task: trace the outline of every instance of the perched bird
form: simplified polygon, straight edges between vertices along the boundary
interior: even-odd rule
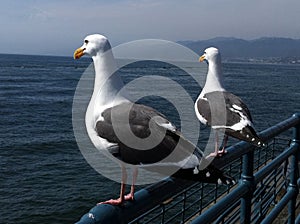
[[[215,148],[214,152],[209,154],[208,157],[214,157],[223,155],[226,151],[225,149],[227,142],[229,136],[245,141],[249,142],[252,144],[260,147],[264,145],[263,141],[259,138],[254,129],[250,112],[245,103],[237,96],[225,90],[223,83],[223,77],[220,52],[217,48],[211,47],[205,50],[203,55],[199,59],[200,62],[205,61],[208,63],[208,70],[205,84],[195,103],[195,110],[197,117],[202,124],[209,125],[215,132]],[[225,135],[222,149],[219,151],[218,135],[218,131],[222,131]]]
[[[74,58],[78,59],[84,55],[88,55],[92,57],[94,63],[95,75],[94,91],[89,104],[85,120],[87,131],[90,138],[96,147],[107,150],[113,158],[116,158],[121,167],[122,176],[120,194],[119,199],[112,199],[101,203],[116,205],[120,205],[126,200],[134,200],[135,185],[138,174],[138,167],[147,167],[150,165],[177,167],[174,177],[206,182],[233,184],[233,179],[211,165],[202,166],[207,162],[203,155],[202,151],[182,136],[182,135],[176,128],[164,115],[152,108],[145,105],[133,103],[128,98],[129,94],[122,90],[124,85],[121,78],[118,73],[116,63],[112,51],[111,46],[107,38],[98,34],[94,34],[86,37],[82,46],[74,52]],[[125,189],[127,178],[127,173],[126,169],[127,165],[134,165],[132,183],[130,193],[125,196]]]

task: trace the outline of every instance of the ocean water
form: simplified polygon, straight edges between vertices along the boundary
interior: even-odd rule
[[[74,223],[99,201],[117,197],[119,190],[119,184],[102,177],[84,159],[76,143],[72,127],[72,108],[73,98],[77,84],[82,74],[91,62],[88,58],[76,62],[70,57],[56,57],[13,55],[0,55],[0,113],[1,117],[0,128],[0,223]],[[231,64],[227,63],[224,66],[225,85],[227,89],[241,97],[249,107],[257,130],[261,131],[300,111],[300,66],[294,65]],[[126,66],[119,71],[126,83],[141,76],[154,74],[171,78],[186,89],[191,98],[195,100],[200,90],[196,81],[179,69],[168,64],[153,62],[142,62]],[[180,127],[179,115],[170,102],[160,97],[144,97],[141,102],[154,107],[168,116],[170,120]],[[199,145],[203,139],[200,134]]]

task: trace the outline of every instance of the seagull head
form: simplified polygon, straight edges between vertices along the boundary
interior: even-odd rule
[[[204,61],[204,60],[208,62],[208,63],[211,62],[216,62],[220,60],[221,58],[220,54],[218,49],[214,47],[210,47],[206,49],[205,50],[203,54],[199,59],[200,62]]]
[[[78,59],[82,57],[84,55],[88,55],[92,57],[96,56],[99,53],[103,53],[111,49],[111,48],[110,44],[108,40],[105,36],[98,34],[92,34],[94,35],[90,35],[85,38],[84,41],[83,45],[74,52],[74,59]]]

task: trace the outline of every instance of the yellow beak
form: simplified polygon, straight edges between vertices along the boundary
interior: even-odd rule
[[[74,59],[78,59],[84,55],[84,52],[82,52],[86,49],[84,48],[77,48],[79,49],[75,50],[74,55],[73,54]]]
[[[199,58],[199,62],[203,62],[205,59],[205,55],[203,55]]]

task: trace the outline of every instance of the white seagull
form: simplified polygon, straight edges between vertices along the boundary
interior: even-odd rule
[[[232,178],[223,174],[223,172],[208,164],[201,150],[184,138],[176,128],[164,115],[152,108],[141,104],[135,104],[128,99],[126,93],[120,91],[124,85],[121,78],[117,72],[117,68],[110,44],[107,38],[98,34],[94,34],[86,37],[82,46],[74,52],[74,59],[78,59],[84,55],[88,55],[92,57],[94,63],[95,75],[94,91],[88,107],[85,121],[88,134],[97,149],[100,141],[102,147],[110,153],[121,165],[122,178],[121,182],[120,197],[117,199],[112,199],[101,203],[116,205],[120,205],[127,200],[134,200],[134,187],[138,173],[136,167],[133,171],[133,181],[129,195],[125,195],[125,188],[127,177],[125,165],[133,165],[141,167],[158,164],[162,166],[165,158],[167,158],[165,166],[178,167],[177,171],[171,176],[198,181],[229,184],[235,183]],[[135,148],[134,143],[141,139],[146,139],[149,137],[155,143],[152,147],[143,149],[139,147]],[[135,136],[127,134],[131,131]],[[92,110],[92,114],[87,112]],[[206,167],[202,166],[206,163]]]
[[[245,103],[237,96],[225,90],[223,83],[223,77],[220,52],[217,48],[211,47],[205,50],[203,55],[199,59],[200,63],[205,60],[208,64],[208,70],[205,84],[195,103],[195,110],[197,117],[201,123],[211,126],[214,131],[215,129],[215,148],[214,152],[209,154],[208,157],[214,157],[223,155],[226,151],[225,149],[227,142],[229,136],[248,142],[259,147],[264,145],[263,141],[259,138],[254,129],[250,112]],[[218,139],[218,131],[222,131],[225,133],[223,146],[221,150],[219,150]]]

